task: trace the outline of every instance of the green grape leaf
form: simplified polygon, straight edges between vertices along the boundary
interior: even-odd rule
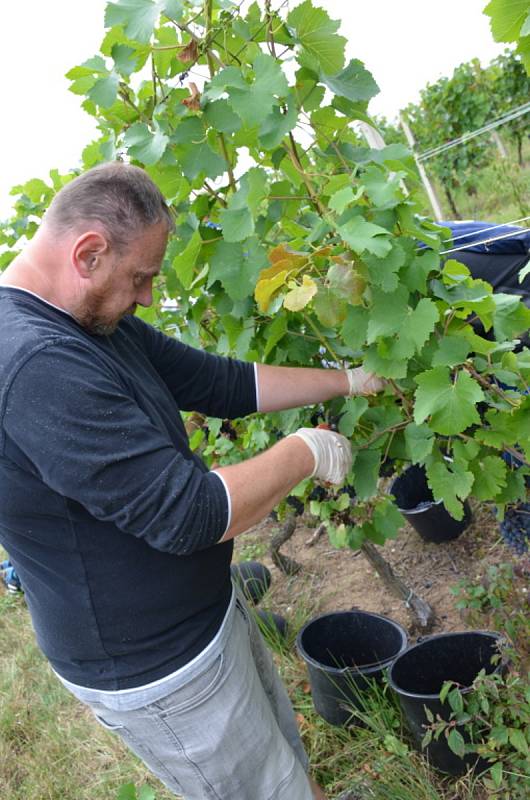
[[[484,9],[484,14],[491,17],[491,28],[494,39],[499,42],[513,42],[523,35],[523,29],[529,13],[529,5],[528,0],[491,0]]]
[[[319,320],[325,327],[334,328],[340,325],[344,321],[346,314],[346,305],[345,301],[341,300],[332,292],[328,289],[321,286],[318,291],[313,303],[313,307]]]
[[[184,288],[189,289],[193,280],[194,269],[202,246],[202,240],[198,231],[195,231],[184,249],[173,258],[172,266]]]
[[[341,173],[343,174],[333,175],[326,183],[324,189],[324,194],[331,196],[340,190],[348,186],[351,187],[352,183],[352,178],[350,174]]]
[[[369,254],[363,255],[363,260],[369,269],[370,277],[373,283],[378,286],[385,292],[393,292],[397,289],[399,280],[398,273],[399,269],[405,264],[406,255],[399,242],[393,242],[391,251],[383,258],[379,258]]]
[[[248,351],[249,345],[254,333],[254,326],[251,320],[249,325],[247,320],[239,317],[237,318],[231,315],[226,315],[221,318],[221,322],[227,335],[218,342],[217,348],[219,352],[228,355],[233,355],[237,358],[244,359]],[[227,342],[223,341],[226,337]]]
[[[111,2],[107,4],[105,12],[105,27],[109,28],[118,25],[122,25],[128,38],[143,43],[148,43],[151,37],[160,12],[159,5],[149,0],[119,0],[115,3]]]
[[[116,99],[119,85],[119,76],[114,70],[104,77],[98,79],[94,84],[87,92],[87,96],[97,105],[103,108],[107,108],[113,105]]]
[[[493,316],[493,324],[497,341],[511,340],[516,336],[524,332],[530,328],[530,310],[523,303],[520,297],[507,294],[498,293],[493,296],[493,300],[495,304],[495,310]]]
[[[249,243],[242,244],[238,242],[219,241],[215,244],[213,254],[210,260],[210,270],[208,283],[209,287],[218,279],[233,301],[241,300],[252,295],[258,276],[263,264],[250,249]]]
[[[388,254],[392,248],[392,244],[387,230],[366,220],[361,215],[356,215],[346,223],[337,227],[338,232],[344,240],[356,253],[361,254],[367,251],[381,258]]]
[[[331,20],[324,9],[313,6],[311,0],[306,0],[288,14],[287,23],[297,43],[312,57],[317,61],[324,73],[334,75],[343,68],[346,39],[336,33],[340,25],[338,21]]]
[[[410,291],[418,291],[424,294],[427,292],[427,279],[430,273],[439,269],[440,261],[440,256],[435,252],[431,250],[427,250],[423,253],[415,256],[407,267],[403,272],[402,280]]]
[[[354,397],[346,400],[341,410],[341,415],[338,427],[340,433],[348,438],[352,436],[359,420],[362,415],[367,409],[369,405],[367,399],[363,397]]]
[[[267,327],[265,331],[265,337],[266,341],[264,351],[264,357],[267,358],[274,348],[283,338],[286,334],[288,325],[286,316],[282,314],[276,316],[271,323]]]
[[[244,208],[226,209],[222,209],[220,213],[220,222],[223,232],[223,236],[226,242],[240,242],[251,236],[254,232],[254,221],[249,209],[245,207]]]
[[[112,46],[111,54],[114,61],[116,71],[125,77],[128,77],[136,70],[139,59],[137,50],[127,45],[117,43]]]
[[[297,105],[307,112],[310,112],[321,106],[325,93],[325,88],[317,83],[319,79],[317,74],[309,70],[302,68],[296,72],[296,82],[294,88],[296,93]]]
[[[242,124],[240,117],[235,113],[226,99],[222,99],[216,101],[207,103],[203,109],[204,117],[209,126],[220,132],[230,134],[234,133],[240,129]]]
[[[331,197],[328,204],[330,209],[341,215],[347,206],[356,199],[356,197],[351,186],[347,186],[335,192]]]
[[[271,112],[264,120],[260,127],[258,134],[259,141],[262,147],[269,150],[273,149],[279,146],[286,135],[295,127],[298,117],[298,110],[295,103],[293,95],[289,94],[287,101],[287,109],[285,112],[275,105]]]
[[[480,387],[466,371],[459,372],[456,381],[452,382],[449,370],[445,367],[435,367],[416,376],[415,380],[418,385],[415,395],[414,421],[419,424],[431,416],[431,428],[438,433],[445,435],[452,435],[462,432],[471,425],[480,423],[480,417],[475,407],[478,402],[484,400],[484,394]]]
[[[402,202],[403,197],[403,193],[400,187],[400,183],[403,173],[399,173],[390,177],[387,171],[372,164],[362,173],[362,181],[367,195],[374,205],[380,208],[392,208]]]
[[[393,379],[402,379],[406,377],[408,370],[408,360],[399,360],[395,358],[386,358],[379,353],[377,345],[372,345],[365,351],[364,366],[367,371],[372,372],[382,377]]]
[[[490,455],[469,464],[469,468],[472,472],[474,476],[473,494],[480,501],[492,500],[497,496],[502,488],[506,487],[507,483],[506,477],[507,471],[507,466],[504,460],[498,456]]]
[[[428,298],[422,298],[414,310],[410,311],[399,333],[399,339],[403,341],[411,342],[416,351],[419,352],[434,330],[439,317],[439,313],[437,308],[433,301]]]
[[[396,538],[399,530],[405,523],[405,519],[393,501],[388,497],[384,497],[375,507],[372,517],[372,521],[375,528],[378,533],[383,536],[384,541]]]
[[[363,101],[368,101],[377,94],[380,90],[371,73],[366,69],[361,61],[355,59],[350,61],[346,68],[337,74],[333,75],[322,74],[321,80],[334,94],[354,102]]]
[[[215,101],[222,97],[223,94],[231,89],[236,88],[242,91],[248,90],[248,85],[241,71],[236,66],[229,66],[216,73],[208,84],[206,84],[201,100],[205,103],[209,101]]]
[[[375,450],[364,449],[357,452],[354,465],[354,487],[359,500],[366,500],[372,497],[376,494],[379,475],[379,470],[381,458],[381,452],[379,449]]]
[[[182,170],[185,176],[192,181],[200,175],[205,175],[206,177],[214,179],[222,175],[226,170],[226,162],[220,155],[213,151],[207,143],[190,141],[188,145],[181,145],[177,148],[177,152]]]
[[[179,168],[171,166],[162,166],[157,164],[146,167],[146,171],[157,185],[166,199],[169,201],[175,198],[179,201],[183,199],[189,195],[189,182],[183,177]]]
[[[159,1],[159,5],[162,9],[165,16],[174,21],[179,21],[182,19],[184,11],[184,0],[163,0]]]
[[[348,531],[343,523],[337,525],[327,524],[326,528],[329,540],[333,547],[340,549],[348,546],[349,542]]]
[[[127,130],[124,136],[124,142],[130,156],[146,165],[152,165],[159,161],[164,153],[168,144],[168,137],[159,130],[151,131],[145,123],[138,122],[132,125]]]
[[[409,297],[409,293],[405,287],[399,287],[393,295],[391,304],[389,303],[387,294],[380,290],[374,289],[372,293],[373,305],[368,325],[367,336],[368,345],[374,342],[380,337],[396,335],[401,329],[409,313],[408,301]]]
[[[456,464],[449,464],[443,460],[429,457],[426,463],[428,482],[436,501],[442,500],[450,514],[457,520],[461,520],[464,515],[464,509],[461,500],[465,499],[469,494],[473,485],[473,474],[463,469]]]
[[[345,343],[353,352],[361,349],[365,343],[366,339],[369,317],[368,312],[365,308],[348,306],[345,319],[341,329],[341,335]]]
[[[226,171],[226,162],[219,154],[214,152],[210,146],[205,140],[205,130],[200,119],[196,117],[186,117],[177,127],[171,135],[171,142],[175,146],[175,152],[185,177],[192,181],[202,174],[209,178],[217,178]]]
[[[248,208],[254,218],[259,216],[263,202],[268,195],[270,189],[267,174],[264,169],[257,167],[253,167],[247,171],[241,179],[239,191],[230,198],[228,206],[229,209],[235,209]]]
[[[412,462],[418,464],[423,463],[432,452],[435,440],[433,431],[426,424],[417,425],[414,423],[409,423],[405,429],[405,440],[407,453]]]
[[[288,92],[288,86],[286,78],[279,63],[271,56],[261,52],[253,62],[253,68],[255,79],[252,83],[248,84],[244,81],[242,86],[228,86],[229,101],[233,109],[248,127],[260,126],[272,112],[273,105],[277,104],[277,98],[285,97]],[[222,72],[227,72],[231,68],[227,68]]]
[[[439,343],[436,351],[433,356],[432,367],[441,366],[446,366],[453,367],[462,363],[465,361],[471,349],[469,343],[464,337],[460,336],[446,335]]]

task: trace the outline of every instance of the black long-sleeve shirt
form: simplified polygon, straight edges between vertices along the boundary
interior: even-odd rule
[[[0,539],[20,576],[39,645],[57,672],[74,684],[113,690],[143,685],[171,673],[196,656],[215,635],[229,603],[232,542],[217,544],[228,524],[228,499],[221,481],[190,450],[179,410],[196,410],[212,416],[237,417],[256,411],[256,390],[253,365],[211,355],[185,346],[133,317],[125,317],[111,336],[89,335],[70,315],[21,290],[0,286]]]

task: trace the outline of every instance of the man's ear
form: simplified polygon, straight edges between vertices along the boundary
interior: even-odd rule
[[[71,253],[71,263],[82,279],[89,279],[93,274],[97,268],[102,266],[108,259],[109,249],[109,244],[104,234],[96,231],[90,231],[84,233],[76,239],[73,245]]]

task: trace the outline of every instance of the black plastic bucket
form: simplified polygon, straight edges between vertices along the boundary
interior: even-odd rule
[[[271,573],[267,567],[259,562],[255,561],[244,561],[239,563],[231,565],[231,574],[234,581],[239,586],[248,602],[252,604],[257,605],[271,586]]]
[[[502,638],[498,633],[483,631],[438,634],[427,637],[419,643],[412,646],[396,658],[389,671],[389,684],[398,695],[409,728],[412,734],[416,748],[425,754],[432,765],[443,772],[456,776],[464,774],[472,765],[482,769],[487,767],[487,763],[472,753],[460,758],[451,751],[443,734],[422,750],[421,743],[429,723],[425,710],[426,706],[436,718],[437,714],[443,719],[448,720],[452,709],[447,702],[441,703],[439,695],[445,681],[454,681],[462,687],[461,692],[466,694],[482,668],[489,674],[503,668],[498,664],[492,664],[491,658],[498,653]]]
[[[471,510],[466,500],[464,504],[464,516],[461,521],[455,520],[449,513],[441,501],[435,501],[431,490],[428,484],[424,468],[413,464],[392,482],[389,492],[394,495],[396,504],[409,523],[425,541],[440,543],[458,538],[471,522],[472,517]]]
[[[255,612],[261,632],[270,638],[274,641],[282,642],[287,639],[288,629],[288,625],[287,621],[282,615],[268,610],[261,609]]]
[[[381,680],[384,671],[407,646],[407,633],[399,624],[381,615],[362,611],[345,611],[325,614],[310,620],[299,632],[297,638],[297,649],[307,665],[314,707],[317,713],[330,724],[340,726],[356,722],[352,715],[352,706],[359,708],[359,694],[367,689],[371,680]]]

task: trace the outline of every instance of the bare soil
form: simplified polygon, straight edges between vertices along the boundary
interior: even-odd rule
[[[269,550],[270,540],[282,525],[268,519],[239,538],[236,544],[235,561],[254,559],[264,563],[272,573],[272,586],[262,605],[291,619],[301,604],[312,616],[330,611],[356,608],[385,615],[404,625],[412,637],[420,632],[405,602],[392,594],[360,551],[333,548],[325,532],[315,543],[310,544],[315,529],[304,524],[304,518],[300,518],[294,534],[281,548],[281,553],[295,560],[302,567],[295,576],[286,576],[273,564]],[[456,598],[450,589],[466,578],[478,582],[489,565],[513,560],[510,553],[502,543],[498,525],[491,510],[483,504],[474,504],[472,524],[457,539],[443,544],[426,543],[408,523],[401,528],[396,539],[387,541],[379,551],[409,587],[432,606],[435,616],[433,632],[464,630],[468,627],[456,605]]]

